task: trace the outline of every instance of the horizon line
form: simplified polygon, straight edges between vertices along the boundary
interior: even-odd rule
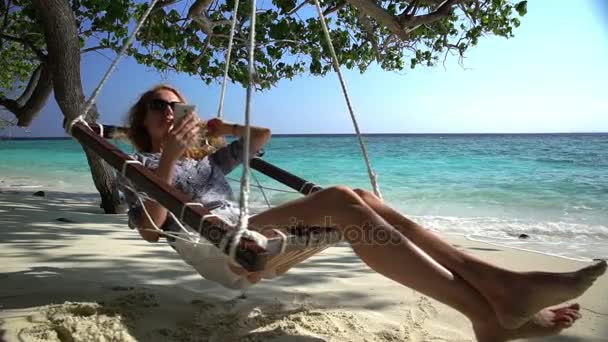
[[[362,136],[426,136],[449,135],[453,136],[474,135],[478,136],[481,135],[597,135],[608,134],[608,131],[604,132],[501,132],[481,133],[469,132],[433,133],[361,133]],[[300,137],[323,136],[356,136],[356,133],[273,133],[272,137]],[[0,136],[0,139],[5,140],[63,140],[74,139],[69,136],[39,136],[35,137],[19,136]]]

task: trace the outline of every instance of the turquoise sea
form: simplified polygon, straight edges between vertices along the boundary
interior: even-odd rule
[[[443,232],[466,235],[470,238],[571,257],[608,258],[608,134],[536,134],[505,135],[372,135],[365,138],[384,198],[392,206],[426,226]],[[72,140],[0,140],[0,188],[41,190],[49,189],[90,194],[94,189],[86,160],[80,146]],[[267,146],[265,159],[308,180],[323,186],[338,184],[371,189],[356,137],[347,136],[275,136]],[[289,192],[267,190],[265,194],[273,206],[300,195]],[[261,208],[267,205],[260,191],[253,190],[253,206]],[[259,174],[255,177],[265,186],[285,190],[286,188]],[[234,179],[240,179],[240,169],[229,175]],[[133,151],[129,145],[119,143],[126,152]],[[522,233],[531,237],[524,240],[517,238]]]

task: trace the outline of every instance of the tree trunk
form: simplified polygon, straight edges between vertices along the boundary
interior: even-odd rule
[[[101,197],[101,202],[100,206],[106,214],[117,214],[124,213],[126,209],[123,205],[121,205],[117,187],[115,174],[112,167],[110,166],[98,156],[87,148],[84,148],[91,171],[94,183]]]
[[[80,74],[80,45],[76,21],[68,0],[33,0],[33,4],[44,30],[48,54],[48,63],[52,73],[55,98],[65,117],[69,122],[80,115],[84,109],[85,96],[83,92]],[[94,183],[101,196],[101,206],[106,213],[119,213],[124,212],[124,208],[120,205],[114,174],[111,168],[93,152],[83,146],[91,171]],[[88,115],[87,122],[95,118],[96,110],[94,115]]]

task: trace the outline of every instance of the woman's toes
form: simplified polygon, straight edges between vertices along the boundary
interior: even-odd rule
[[[578,304],[572,304],[572,305],[556,308],[550,309],[554,316],[552,320],[556,322],[561,321],[569,321],[573,323],[581,317],[581,315],[579,311],[580,307]]]
[[[583,316],[580,313],[580,312],[572,310],[568,310],[566,313],[567,316],[571,318],[575,321],[581,318]]]

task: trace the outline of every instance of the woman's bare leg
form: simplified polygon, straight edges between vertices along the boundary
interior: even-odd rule
[[[389,278],[414,288],[428,287],[432,291],[434,284],[444,284],[444,281],[454,281],[451,273],[423,252],[385,221],[362,201],[351,189],[339,187],[334,187],[319,192],[278,206],[251,217],[249,222],[253,229],[261,231],[269,229],[294,227],[298,225],[321,226],[331,225],[340,231],[353,248],[356,254],[369,266],[377,272]],[[418,276],[414,277],[403,275],[404,271],[403,265],[408,265],[408,271]],[[376,236],[382,237],[382,244],[372,240],[375,229]]]
[[[506,270],[487,263],[454,247],[440,238],[432,232],[418,225],[387,205],[372,193],[357,189],[355,191],[363,201],[395,228],[440,263],[472,285],[486,298],[496,313],[498,318],[502,325],[511,328],[520,326],[526,322],[530,316],[545,307],[557,304],[578,297],[592,285],[595,279],[602,275],[606,269],[606,263],[602,262],[585,268],[577,272],[559,274],[555,273],[537,272],[518,273]],[[513,298],[519,299],[514,302]]]
[[[399,233],[391,240],[398,243],[379,245],[373,243],[363,243],[356,239],[350,241],[356,253],[374,270],[400,283],[438,300],[462,312],[473,321],[475,330],[481,340],[498,341],[535,335],[552,334],[564,328],[573,321],[578,313],[573,309],[562,307],[553,312],[543,310],[534,319],[548,321],[550,316],[564,317],[563,322],[540,328],[533,321],[519,329],[507,331],[499,325],[494,312],[483,296],[459,276],[452,277],[425,256]],[[326,226],[329,220],[349,238],[348,230],[356,227],[365,230],[361,222],[372,223],[376,229],[383,229],[393,235],[396,231],[384,221],[351,190],[337,186],[276,207],[252,217],[249,223],[257,230],[271,229],[294,226],[298,224]]]

